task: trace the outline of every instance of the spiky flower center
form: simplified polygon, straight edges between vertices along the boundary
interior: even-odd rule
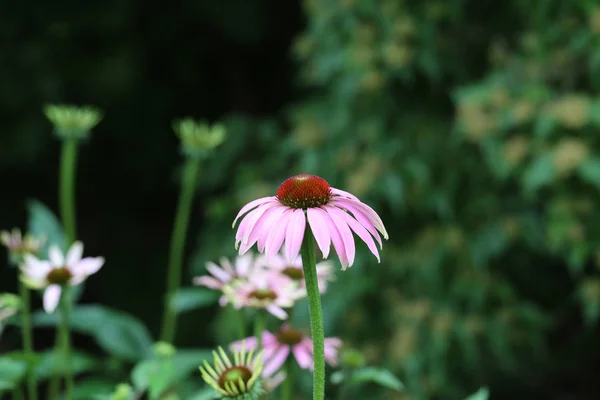
[[[301,209],[314,208],[328,204],[332,196],[330,185],[323,179],[317,176],[305,174],[301,174],[289,178],[281,184],[276,193],[277,199],[283,204],[292,208]]]
[[[277,298],[277,294],[273,291],[269,289],[259,289],[252,291],[249,295],[250,298],[253,298],[259,300],[274,300]]]
[[[282,274],[296,281],[301,280],[304,278],[303,270],[299,268],[292,266],[288,266],[281,271]]]
[[[47,281],[52,284],[57,284],[62,285],[68,283],[72,277],[72,273],[65,267],[61,267],[53,269],[48,273],[47,277]]]
[[[304,337],[303,333],[297,330],[290,328],[284,328],[279,331],[275,334],[279,343],[286,344],[292,346],[298,344],[302,341]]]
[[[235,387],[242,393],[246,393],[245,387],[247,390],[247,384],[250,380],[252,376],[252,371],[248,368],[244,366],[235,366],[224,371],[220,376],[218,382],[219,387],[225,390],[229,390],[230,387]],[[243,389],[239,383],[240,379],[244,384]]]

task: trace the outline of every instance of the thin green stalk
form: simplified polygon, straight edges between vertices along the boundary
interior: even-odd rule
[[[59,201],[63,227],[66,237],[66,244],[68,248],[76,239],[75,195],[74,191],[78,141],[74,138],[63,139],[60,166]]]
[[[282,400],[293,400],[293,376],[292,359],[291,355],[286,362],[285,367],[286,374],[286,378],[282,384]]]
[[[311,325],[311,334],[313,342],[314,367],[313,384],[313,400],[323,400],[325,391],[325,369],[324,346],[324,335],[322,311],[316,268],[316,258],[314,248],[314,240],[312,232],[307,224],[301,250],[302,261],[309,306],[309,313]]]
[[[26,286],[21,282],[19,282],[19,290],[22,303],[21,316],[21,322],[22,326],[21,330],[23,339],[23,349],[27,360],[30,362],[33,357],[33,345],[31,321],[30,298],[30,293]],[[28,366],[26,381],[27,379],[27,387],[28,395],[30,400],[37,400],[37,391],[35,378],[32,367]]]
[[[71,365],[71,351],[69,317],[70,307],[67,288],[66,285],[63,289],[60,302],[60,306],[61,316],[59,330],[60,340],[62,347],[64,367],[64,377],[66,385],[65,394],[65,400],[72,400],[73,396],[74,383]]]
[[[257,311],[254,323],[254,336],[256,337],[257,341],[257,352],[261,350],[262,348],[262,335],[265,329],[265,314],[262,309]]]
[[[189,220],[199,167],[199,159],[195,157],[188,157],[184,169],[182,181],[182,186],[173,229],[172,233],[167,280],[167,291],[165,297],[164,312],[161,333],[161,340],[172,344],[176,331],[177,315],[176,311],[172,308],[172,299],[179,287],[181,279],[183,254],[188,224]]]

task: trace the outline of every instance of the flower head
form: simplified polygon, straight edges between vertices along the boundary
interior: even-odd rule
[[[250,277],[249,280],[243,283],[234,289],[235,291],[229,294],[231,300],[235,308],[248,307],[252,308],[265,309],[274,316],[280,319],[286,319],[288,315],[283,308],[291,308],[299,298],[306,297],[306,291],[295,282],[275,274],[259,274]]]
[[[65,256],[57,246],[51,246],[48,255],[50,260],[40,260],[34,256],[26,254],[24,258],[25,264],[21,267],[23,272],[22,279],[25,284],[32,288],[39,289],[45,289],[43,299],[43,305],[46,312],[53,312],[56,308],[60,299],[63,286],[67,285],[71,286],[80,284],[89,276],[96,273],[103,265],[105,261],[103,257],[90,257],[82,258],[83,250],[83,245],[80,241],[73,243]]]
[[[266,264],[267,269],[293,281],[298,282],[303,287],[305,287],[304,275],[301,256],[298,256],[294,261],[288,262],[281,254],[277,254],[270,258]],[[335,278],[333,272],[333,264],[327,260],[316,264],[317,275],[319,290],[323,294],[326,290],[328,282],[333,281]]]
[[[264,392],[260,378],[263,367],[261,360],[263,352],[261,351],[254,357],[254,349],[247,353],[244,346],[239,349],[235,349],[233,356],[233,362],[221,347],[218,348],[218,352],[213,351],[214,362],[212,367],[207,361],[204,361],[204,366],[200,367],[202,378],[216,391],[220,394],[222,398],[240,400],[256,400],[265,393]]]
[[[217,124],[210,126],[205,123],[197,122],[190,118],[187,118],[173,123],[173,129],[181,140],[183,152],[189,156],[196,157],[201,156],[219,145],[225,140],[226,133],[224,126]]]
[[[310,370],[314,370],[313,344],[312,340],[300,331],[292,328],[288,324],[284,324],[279,331],[273,334],[265,330],[262,334],[262,344],[264,351],[265,368],[263,372],[265,376],[271,376],[282,367],[291,352],[301,368]],[[338,362],[338,351],[342,344],[341,340],[337,338],[325,338],[325,361],[333,366],[337,366]],[[250,337],[230,344],[232,349],[238,349],[243,345],[253,349],[257,347],[257,342],[256,337]]]
[[[98,124],[102,118],[101,111],[93,107],[81,107],[66,105],[48,105],[44,107],[44,113],[54,126],[56,134],[62,138],[72,138],[79,139],[86,138],[92,128]]]
[[[5,231],[0,232],[0,242],[8,249],[11,262],[17,265],[22,259],[24,254],[37,254],[41,248],[45,240],[42,238],[37,238],[29,234],[22,236],[20,229],[14,227],[11,232]]]
[[[353,264],[355,256],[355,248],[353,232],[365,242],[369,249],[379,261],[379,254],[373,238],[382,246],[380,232],[386,240],[389,236],[380,218],[375,211],[352,194],[332,187],[322,178],[312,175],[302,174],[290,178],[283,182],[274,196],[260,198],[249,203],[242,208],[234,220],[233,225],[243,216],[236,234],[236,247],[242,255],[256,243],[260,252],[272,258],[283,246],[285,259],[290,262],[297,258],[308,224],[323,255],[327,259],[332,243],[344,269]]]

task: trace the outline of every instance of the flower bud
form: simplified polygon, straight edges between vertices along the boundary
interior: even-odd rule
[[[182,150],[187,156],[194,157],[201,157],[207,155],[209,151],[215,148],[223,142],[226,136],[225,127],[220,124],[216,124],[210,127],[207,123],[201,122],[197,122],[190,118],[173,122],[173,129],[181,141]]]
[[[56,135],[62,139],[84,139],[88,137],[91,129],[99,123],[102,118],[102,113],[99,109],[89,106],[79,107],[68,105],[48,105],[44,107],[44,113],[54,126]]]

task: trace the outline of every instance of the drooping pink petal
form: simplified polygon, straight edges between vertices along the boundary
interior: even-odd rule
[[[225,283],[229,282],[231,280],[231,276],[224,271],[224,270],[214,263],[212,262],[207,262],[206,265],[206,269],[214,276],[218,279]]]
[[[34,256],[29,254],[24,255],[25,266],[24,271],[27,276],[36,280],[45,279],[52,268],[50,262],[40,260]]]
[[[265,197],[254,200],[242,207],[242,208],[237,215],[233,222],[232,227],[233,228],[240,217],[250,210],[262,204],[267,203],[271,201],[277,201],[276,197],[274,196],[268,196],[270,197]]]
[[[351,266],[353,264],[355,256],[355,250],[354,239],[351,231],[346,222],[336,214],[336,213],[332,211],[337,209],[332,206],[323,206],[328,213],[338,230],[343,241],[347,256],[348,260],[348,266]]]
[[[327,220],[326,226],[329,232],[330,238],[331,236],[331,241],[339,258],[343,269],[345,269],[348,265],[348,259],[345,247],[344,242],[339,231],[334,222],[329,214],[325,212],[324,215]]]
[[[263,377],[266,378],[263,383],[265,387],[265,388],[268,392],[272,392],[275,389],[282,383],[284,382],[287,376],[286,372],[282,370],[281,370],[271,377],[268,376],[263,373]]]
[[[289,264],[292,263],[298,256],[302,243],[305,231],[306,221],[306,217],[302,209],[297,209],[293,211],[286,229],[285,244],[285,256]]]
[[[263,347],[267,348],[268,347],[274,347],[279,345],[279,342],[276,336],[268,331],[264,330],[262,334],[262,341]]]
[[[266,240],[265,245],[265,254],[268,258],[273,256],[278,253],[285,239],[286,235],[286,231],[291,218],[293,215],[293,210],[288,208],[281,216],[273,226]]]
[[[43,297],[43,304],[44,310],[48,313],[52,313],[57,307],[60,300],[62,290],[60,285],[52,284],[47,287],[44,292]]]
[[[328,227],[327,228],[328,219],[325,212],[320,208],[307,208],[307,214],[308,220],[311,230],[319,248],[323,254],[323,258],[327,258],[329,254],[331,242],[331,238]]]
[[[200,277],[196,277],[192,280],[195,285],[204,286],[212,289],[219,290],[220,290],[224,283],[212,277],[208,276],[202,276]]]
[[[102,257],[85,257],[75,265],[70,268],[71,272],[75,275],[81,275],[88,276],[94,274],[99,271],[99,270],[104,264],[106,260]]]
[[[376,239],[382,249],[382,242],[379,234],[375,226],[368,217],[363,210],[357,207],[353,203],[334,201],[333,200],[332,205],[339,207],[342,211],[346,210],[352,213],[355,219],[368,230],[371,235]]]
[[[336,214],[347,223],[347,224],[367,245],[369,249],[375,256],[380,263],[380,257],[376,245],[368,231],[355,219],[345,212],[335,207],[328,207],[328,212]]]
[[[339,189],[335,188],[331,188],[331,192],[335,195],[343,197],[346,197],[353,200],[360,201],[357,197],[350,193],[346,191]]]
[[[350,204],[361,209],[363,213],[373,224],[381,233],[385,239],[388,239],[388,235],[386,230],[380,217],[371,207],[366,204],[359,201],[339,198],[331,202],[334,204]]]
[[[225,271],[230,275],[232,276],[235,275],[235,270],[233,266],[229,260],[225,257],[221,257],[219,260],[220,264]]]
[[[334,338],[324,338],[324,353],[326,362],[335,367],[337,366],[338,362],[338,358],[339,349],[342,345],[342,341],[338,338],[332,337]]]
[[[229,301],[228,297],[225,295],[221,295],[219,299],[219,304],[221,307],[225,307]]]
[[[282,320],[283,320],[287,319],[288,315],[282,308],[274,304],[270,304],[270,305],[266,307],[267,311],[269,312],[276,317]]]
[[[250,272],[253,262],[253,256],[250,254],[246,255],[244,255],[237,258],[235,262],[235,268],[234,273],[238,275],[243,277],[248,275]]]
[[[52,264],[53,265],[57,267],[63,267],[65,262],[63,254],[59,247],[55,245],[54,245],[50,247],[48,254],[49,259]]]
[[[289,354],[290,350],[289,346],[283,344],[269,359],[265,360],[264,365],[263,373],[268,376],[272,375],[275,372],[281,368],[285,362]]]
[[[314,362],[313,357],[309,348],[312,348],[312,342],[309,340],[303,340],[302,342],[296,345],[292,348],[293,353],[298,364],[302,369],[314,369]]]
[[[245,228],[244,234],[241,239],[242,243],[247,242],[250,234],[254,228],[255,224],[259,221],[266,211],[273,208],[280,206],[280,204],[276,202],[272,202],[267,204],[262,205],[246,217],[244,220],[249,219]]]
[[[66,255],[66,265],[71,266],[75,265],[81,260],[83,253],[84,247],[82,242],[78,241],[77,241],[72,244]]]
[[[236,341],[232,343],[231,343],[229,347],[231,351],[238,350],[236,351],[241,351],[244,346],[246,350],[246,351],[253,350],[251,349],[256,349],[257,345],[257,340],[255,336],[253,336],[240,340]]]
[[[271,227],[277,220],[288,208],[284,206],[280,206],[271,208],[264,213],[254,226],[251,233],[248,237],[247,242],[242,245],[239,250],[239,254],[243,254],[248,250],[258,241],[258,248],[261,253],[263,251],[266,238],[268,236]]]

